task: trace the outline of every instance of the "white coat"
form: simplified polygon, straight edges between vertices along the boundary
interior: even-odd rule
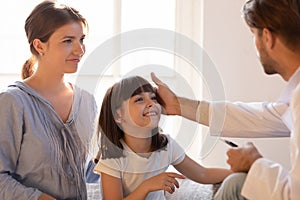
[[[242,195],[248,199],[259,200],[288,200],[300,199],[300,66],[290,79],[286,87],[278,101],[274,103],[267,102],[247,103],[238,102],[232,103],[216,102],[211,104],[210,111],[211,118],[210,123],[210,130],[212,135],[216,135],[228,137],[285,137],[290,136],[290,141],[291,169],[286,169],[282,166],[265,158],[261,158],[255,161],[249,171],[242,190]]]

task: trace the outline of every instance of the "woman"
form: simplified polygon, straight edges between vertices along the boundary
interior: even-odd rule
[[[31,58],[25,62],[22,72],[23,81],[15,82],[0,94],[0,175],[0,199],[81,199],[87,199],[85,180],[85,166],[90,140],[94,131],[94,123],[97,111],[95,100],[91,94],[64,80],[64,74],[76,72],[79,62],[85,52],[84,40],[88,22],[73,8],[50,1],[44,1],[35,7],[27,19],[25,25],[25,29],[32,54]]]

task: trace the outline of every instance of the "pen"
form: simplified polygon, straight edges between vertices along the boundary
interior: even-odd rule
[[[238,147],[238,145],[228,140],[224,139],[219,139],[222,141],[229,145],[229,146],[234,147]]]

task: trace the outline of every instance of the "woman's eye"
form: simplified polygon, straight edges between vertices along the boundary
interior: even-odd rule
[[[69,39],[68,40],[64,40],[63,43],[71,43],[73,41]]]

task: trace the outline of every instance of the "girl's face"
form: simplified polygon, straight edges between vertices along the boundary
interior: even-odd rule
[[[62,74],[67,73],[73,73],[77,71],[78,65],[81,59],[85,52],[85,46],[83,42],[85,36],[84,32],[84,28],[82,24],[77,22],[72,22],[61,27],[54,32],[46,43],[44,43],[44,56],[42,56],[42,62],[48,66],[49,66],[51,71],[55,72],[55,71]]]
[[[150,133],[152,129],[157,128],[160,119],[161,113],[161,107],[156,98],[156,94],[152,92],[143,92],[136,95],[123,102],[122,106],[120,110],[118,110],[118,114],[121,119],[120,123],[122,128],[125,133],[132,133],[136,134],[136,133],[145,131]],[[147,135],[148,138],[151,135]]]

